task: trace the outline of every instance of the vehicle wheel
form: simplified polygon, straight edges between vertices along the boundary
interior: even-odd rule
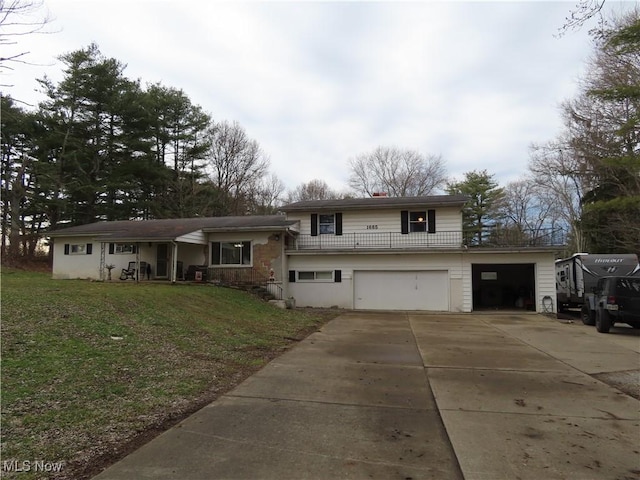
[[[588,305],[583,305],[581,312],[581,317],[583,324],[591,326],[595,324],[595,312],[594,312],[590,309]]]
[[[603,333],[608,333],[611,327],[611,321],[610,316],[608,311],[599,308],[596,312],[596,328],[598,332]]]

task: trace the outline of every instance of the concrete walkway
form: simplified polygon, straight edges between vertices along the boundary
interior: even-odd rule
[[[468,479],[631,479],[640,477],[640,402],[588,374],[640,370],[640,337],[637,330],[615,328],[610,335],[597,334],[594,327],[563,323],[538,315],[436,315],[401,313],[353,313],[338,317],[233,390],[97,476],[98,480],[139,478],[222,479]]]

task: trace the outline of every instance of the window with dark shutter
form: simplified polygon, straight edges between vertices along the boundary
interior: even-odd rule
[[[113,243],[109,243],[109,254],[114,254],[115,248],[115,244]]]
[[[436,214],[435,210],[428,210],[427,212],[428,224],[428,233],[435,233],[436,231]]]
[[[86,245],[86,253],[87,255],[91,255],[92,253],[92,244],[90,243]]]
[[[70,251],[70,244],[64,244],[64,255],[69,255]]]
[[[409,212],[405,210],[404,210],[402,211],[401,212],[401,234],[408,234],[409,232]]]
[[[343,230],[342,229],[342,213],[336,213],[335,216],[335,235],[342,235]]]
[[[212,262],[210,262],[214,265],[220,265],[220,253],[221,249],[220,242],[212,242]]]
[[[334,273],[334,282],[336,283],[340,283],[341,281],[341,270],[335,270]]]
[[[317,236],[318,234],[318,214],[311,214],[310,218],[311,224],[311,235],[313,236]]]
[[[295,270],[289,270],[289,282],[294,283],[296,282],[296,274]]]

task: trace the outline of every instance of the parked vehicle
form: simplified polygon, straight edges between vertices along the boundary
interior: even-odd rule
[[[637,254],[597,254],[577,253],[568,258],[555,261],[556,272],[557,311],[561,312],[567,308],[582,308],[582,321],[588,325],[593,325],[595,321],[595,303],[593,299],[593,291],[599,279],[606,276],[627,276],[640,277],[640,266]]]
[[[595,322],[598,332],[607,333],[615,323],[626,323],[630,325],[634,328],[640,328],[640,278],[634,277],[604,277],[599,280],[594,292],[595,302]]]

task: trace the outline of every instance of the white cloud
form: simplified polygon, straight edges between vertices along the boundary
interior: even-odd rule
[[[526,168],[529,143],[549,140],[560,132],[559,103],[575,94],[577,79],[591,50],[586,28],[558,39],[554,36],[573,6],[572,2],[388,2],[277,2],[48,0],[49,9],[57,18],[50,28],[61,32],[25,37],[19,47],[32,51],[32,60],[42,66],[20,66],[10,78],[17,85],[8,92],[14,97],[33,102],[35,79],[47,75],[58,81],[61,77],[61,64],[45,67],[55,56],[97,43],[103,54],[127,64],[126,76],[181,89],[217,120],[238,121],[271,158],[272,169],[290,188],[318,177],[336,188],[345,188],[349,174],[348,159],[382,145],[394,145],[442,155],[451,174],[459,177],[466,171],[485,168],[503,183],[522,175]]]

